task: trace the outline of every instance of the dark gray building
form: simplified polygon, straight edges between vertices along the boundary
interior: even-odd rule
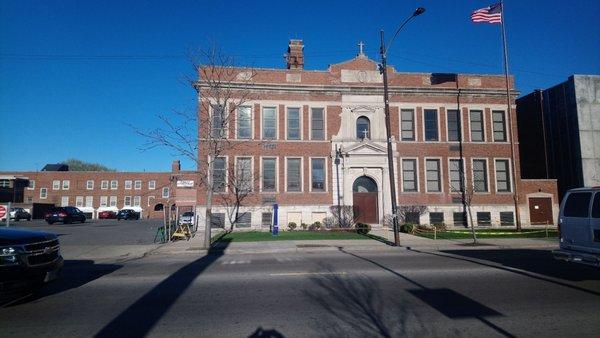
[[[574,75],[564,82],[544,90],[537,90],[516,100],[521,168],[521,177],[527,179],[552,178],[558,179],[558,193],[561,198],[568,189],[579,187],[600,185],[600,75]]]

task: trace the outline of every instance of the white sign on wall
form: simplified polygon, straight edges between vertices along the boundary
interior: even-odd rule
[[[194,181],[192,180],[178,180],[177,183],[177,187],[180,188],[190,188],[194,187]]]

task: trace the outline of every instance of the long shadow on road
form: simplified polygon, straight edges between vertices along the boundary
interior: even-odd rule
[[[199,275],[218,259],[222,256],[225,249],[230,242],[222,239],[218,248],[212,247],[206,255],[184,266],[168,277],[145,294],[100,330],[95,337],[141,337],[147,335],[154,326],[173,305]]]

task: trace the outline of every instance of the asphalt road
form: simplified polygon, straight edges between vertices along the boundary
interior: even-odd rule
[[[478,336],[558,336],[583,337],[600,336],[600,269],[557,262],[545,250],[455,250],[444,252],[418,252],[401,249],[397,252],[314,252],[290,254],[224,254],[217,252],[201,257],[193,254],[175,255],[153,255],[116,264],[100,264],[84,260],[67,260],[63,279],[45,287],[37,296],[0,310],[0,337],[22,337],[90,336],[111,337],[126,336],[235,337],[315,337]]]

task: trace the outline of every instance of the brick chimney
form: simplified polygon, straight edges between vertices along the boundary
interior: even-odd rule
[[[178,160],[174,160],[172,163],[172,172],[179,172],[181,168],[180,161]]]
[[[287,64],[287,69],[303,69],[304,64],[303,49],[304,47],[302,39],[290,39],[288,49],[286,56]]]

